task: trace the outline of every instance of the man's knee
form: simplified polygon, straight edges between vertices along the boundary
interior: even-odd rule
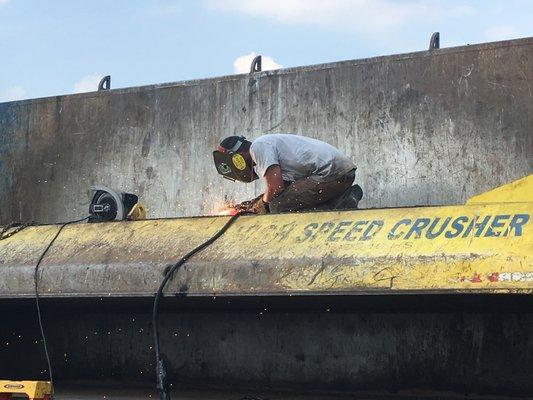
[[[311,177],[305,178],[292,183],[279,195],[270,202],[269,207],[271,213],[287,212],[313,208],[327,202],[340,195],[351,186],[355,179],[355,170],[352,170],[335,181],[325,182],[317,182]]]
[[[273,199],[271,201],[269,205],[271,213],[275,213],[300,210],[309,207],[310,203],[316,201],[317,183],[308,178],[305,178],[294,182],[287,187],[283,192]]]
[[[301,192],[296,195],[291,195],[288,193],[283,192],[278,196],[270,201],[269,205],[269,209],[271,213],[276,213],[285,212],[296,211],[300,209],[305,208],[302,197]],[[286,191],[290,191],[289,187]]]

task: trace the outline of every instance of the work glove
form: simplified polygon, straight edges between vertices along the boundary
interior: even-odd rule
[[[256,198],[251,200],[245,201],[237,205],[236,204],[236,209],[241,212],[247,212],[255,214],[265,214],[269,213],[269,209],[268,204],[263,201],[263,196],[262,194]]]

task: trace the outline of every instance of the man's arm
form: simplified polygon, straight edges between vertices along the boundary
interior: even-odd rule
[[[268,167],[264,175],[266,183],[266,189],[263,196],[263,202],[268,203],[274,198],[281,193],[284,189],[284,184],[281,172],[281,169],[279,165],[275,164]]]
[[[255,199],[241,203],[236,206],[237,210],[247,212],[258,214],[264,214],[269,212],[268,205],[269,202],[284,190],[284,184],[279,165],[275,164],[268,167],[264,175],[267,186],[264,194],[259,196]]]

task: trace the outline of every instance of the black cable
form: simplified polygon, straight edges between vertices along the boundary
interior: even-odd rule
[[[27,227],[35,225],[38,225],[34,222],[25,223],[17,222],[13,222],[3,227],[0,231],[0,240],[4,240],[14,235]]]
[[[34,271],[34,277],[35,299],[36,306],[38,319],[41,335],[42,341],[48,367],[49,375],[49,379],[51,387],[51,395],[50,399],[53,400],[54,396],[54,389],[52,368],[45,334],[42,319],[39,301],[38,284],[38,273],[39,267],[42,261],[49,250],[63,229],[68,225],[76,223],[81,222],[89,218],[88,216],[81,219],[75,220],[62,223],[59,229],[55,235],[42,253],[37,262]]]
[[[163,291],[167,283],[178,269],[191,257],[198,252],[209,246],[225,233],[228,229],[242,213],[240,212],[231,217],[218,232],[213,235],[212,237],[189,252],[168,270],[156,293],[153,306],[152,319],[155,346],[154,346],[156,358],[156,373],[157,383],[156,387],[160,400],[170,400],[170,396],[166,382],[166,370],[164,362],[161,356],[157,318],[160,299],[162,297]]]

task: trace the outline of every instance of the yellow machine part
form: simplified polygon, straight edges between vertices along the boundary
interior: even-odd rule
[[[512,202],[533,202],[533,174],[500,187],[480,194],[472,197],[468,199],[467,204],[507,203]]]
[[[140,203],[136,203],[132,208],[128,214],[127,217],[128,220],[133,220],[131,221],[140,220],[145,220],[147,212],[145,207],[144,205]]]
[[[0,399],[4,398],[9,399],[9,395],[20,395],[18,394],[26,395],[31,400],[41,400],[49,399],[51,394],[51,384],[47,381],[18,381],[0,380]]]
[[[350,294],[422,292],[453,292],[532,293],[533,289],[533,236],[531,216],[533,201],[520,202],[478,203],[456,206],[377,209],[330,212],[296,213],[240,217],[220,239],[187,262],[168,285],[168,292],[202,296],[221,295],[280,295],[346,293]],[[155,291],[167,266],[174,263],[190,250],[209,238],[227,222],[227,217],[204,217],[72,225],[65,228],[43,261],[39,287],[44,296],[151,296]],[[0,241],[0,296],[33,295],[33,267],[43,249],[57,231],[58,226],[28,227],[8,239]]]

